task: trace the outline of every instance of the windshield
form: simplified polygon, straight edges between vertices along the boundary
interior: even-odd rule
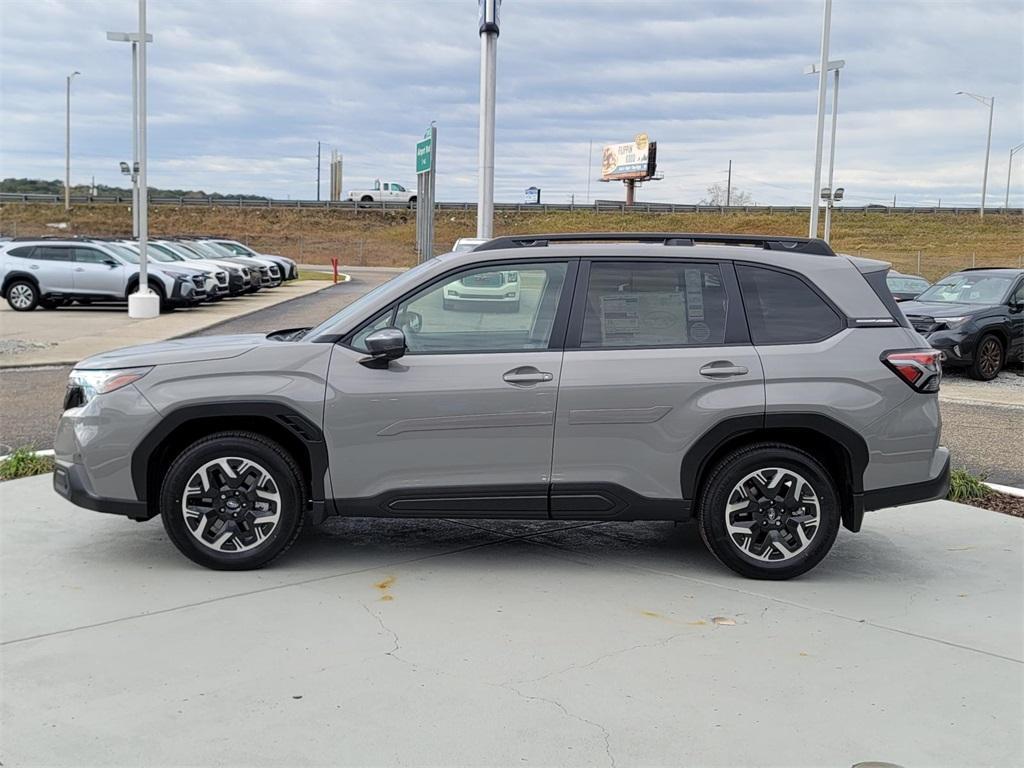
[[[359,318],[366,313],[378,295],[386,289],[397,288],[402,288],[415,284],[421,274],[429,269],[438,261],[438,257],[411,268],[407,271],[376,287],[339,311],[320,324],[309,331],[305,336],[309,338],[314,338],[318,335],[329,332],[336,327],[353,319]]]
[[[168,243],[166,246],[186,259],[191,260],[196,260],[205,258],[204,256],[183,243]]]
[[[982,304],[995,304],[1000,302],[1012,283],[1009,277],[964,273],[952,275],[935,284],[918,296],[916,300],[924,302]]]
[[[219,258],[235,258],[238,256],[234,252],[217,243],[210,241],[204,241],[198,244],[203,246],[207,251],[213,253]]]
[[[163,262],[174,262],[183,261],[183,257],[175,253],[165,246],[155,243],[148,243],[148,252],[150,256],[156,260]]]
[[[209,247],[204,243],[196,241],[190,241],[187,243],[183,244],[204,258],[223,258],[223,256],[216,251]]]
[[[234,241],[221,241],[216,243],[216,244],[229,251],[235,256],[258,256],[256,252],[242,244]]]

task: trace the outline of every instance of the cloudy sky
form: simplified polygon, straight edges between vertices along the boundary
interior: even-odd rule
[[[441,200],[475,200],[480,51],[475,0],[149,0],[150,56],[149,77],[150,185],[309,199],[316,196],[316,141],[324,142],[323,197],[328,189],[326,156],[333,147],[344,154],[344,187],[363,186],[379,175],[414,186],[414,144],[433,119],[439,130],[438,195]],[[659,169],[666,177],[639,190],[637,199],[694,202],[733,165],[734,186],[750,192],[758,203],[807,204],[812,180],[817,79],[801,71],[819,55],[822,2],[751,2],[504,0],[498,55],[496,200],[519,201],[526,186],[541,186],[546,201],[585,201],[589,183],[591,198],[621,199],[623,185],[597,183],[601,145],[645,131],[659,144]],[[1005,194],[1008,148],[1024,140],[1024,5],[1020,2],[908,2],[904,0],[835,0],[831,58],[843,58],[836,179],[852,203],[884,202],[977,205],[980,195],[988,111],[956,90],[996,96],[988,203],[1001,203]],[[73,82],[73,183],[122,184],[117,161],[130,157],[130,47],[105,41],[105,32],[138,30],[136,0],[4,0],[0,5],[0,177],[63,178],[64,77],[75,68],[83,74]],[[1013,203],[1024,205],[1023,152],[1016,157]]]

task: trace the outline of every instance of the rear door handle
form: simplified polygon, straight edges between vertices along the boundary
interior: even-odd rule
[[[733,364],[731,361],[716,361],[705,365],[699,369],[699,373],[703,376],[712,378],[736,376],[746,375],[749,371],[746,367]]]
[[[540,371],[532,366],[523,366],[511,370],[505,373],[502,378],[506,382],[515,385],[523,386],[552,381],[554,377],[552,373]]]

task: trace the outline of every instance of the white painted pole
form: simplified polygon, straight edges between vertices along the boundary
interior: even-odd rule
[[[839,79],[840,71],[837,67],[835,71],[831,124],[830,155],[828,177],[828,185],[830,197],[826,205],[824,236],[826,242],[830,242],[833,199],[835,191],[834,184],[834,170],[839,90]]]
[[[828,70],[829,44],[832,0],[824,0],[824,12],[823,16],[819,70],[818,106],[817,111],[815,160],[809,227],[809,237],[818,237],[819,201],[820,197],[824,123],[824,116]]]
[[[591,201],[591,187],[592,165],[592,158],[593,140],[591,139],[589,143],[588,158],[588,167],[586,187],[586,194],[587,204],[589,205]]]
[[[66,81],[66,115],[65,180],[65,210],[70,211],[70,96],[71,82],[72,78],[80,73],[76,71],[67,76]]]
[[[1009,156],[1007,180],[1006,193],[1004,204],[1004,208],[1009,208],[1013,158],[1016,153],[1024,149],[1024,143],[1021,143],[1009,150]]]
[[[137,168],[139,163],[138,130],[139,122],[138,97],[138,43],[134,41],[131,43],[132,49],[132,71],[131,76],[132,98],[132,164],[131,168],[132,190],[132,219],[133,239],[137,241],[139,237],[139,193]]]
[[[480,117],[479,175],[477,237],[490,239],[493,235],[494,153],[496,78],[496,56],[497,34],[492,32],[481,32]]]
[[[139,284],[137,292],[129,296],[128,311],[129,317],[140,319],[158,317],[160,309],[159,296],[150,291],[148,284],[148,218],[147,143],[147,104],[146,95],[147,73],[146,0],[139,0],[138,75],[138,144],[139,162],[138,185],[138,217],[139,231],[138,240],[140,256]]]

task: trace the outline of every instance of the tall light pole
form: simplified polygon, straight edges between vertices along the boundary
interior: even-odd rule
[[[501,0],[479,0],[479,31],[481,46],[479,139],[479,158],[477,238],[491,238],[493,234],[494,154],[495,129],[496,73],[497,40],[499,33],[499,16]]]
[[[988,173],[991,144],[991,137],[994,107],[994,96],[990,97],[984,97],[973,93],[961,91],[957,91],[955,95],[964,95],[969,97],[989,108],[989,118],[984,170],[983,177],[982,198],[980,212],[980,218],[984,217],[987,189],[987,177]]]
[[[834,187],[834,170],[839,90],[839,77],[840,71],[845,65],[845,60],[832,60],[828,62],[827,69],[835,72],[834,79],[831,126],[830,152],[828,178],[828,187],[831,191]],[[831,224],[832,200],[831,195],[826,206],[824,240],[830,241]],[[804,68],[804,74],[816,74],[819,70],[819,64],[811,64]]]
[[[1015,154],[1023,149],[1024,149],[1024,143],[1022,143],[1010,148],[1009,153],[1008,171],[1007,178],[1006,195],[1004,204],[1004,208],[1009,208],[1009,202],[1011,178],[1013,159]]]
[[[148,222],[147,139],[146,133],[147,125],[147,48],[148,36],[146,30],[146,0],[139,0],[138,63],[137,101],[138,105],[138,149],[139,159],[138,182],[138,241],[140,256],[139,285],[136,293],[129,295],[128,310],[129,317],[141,319],[158,317],[160,309],[159,296],[148,288]]]
[[[809,237],[817,237],[818,231],[819,203],[823,141],[824,119],[824,113],[826,96],[830,30],[831,20],[831,0],[824,0],[824,7],[819,65],[819,77],[814,178],[813,179],[809,228]]]
[[[78,71],[74,71],[66,77],[66,129],[65,186],[65,210],[70,211],[70,104],[71,82],[73,77],[82,74]]]
[[[107,41],[130,42],[132,55],[131,68],[132,118],[132,164],[127,175],[131,175],[132,187],[132,223],[133,239],[138,239],[139,234],[138,217],[138,206],[139,202],[138,187],[139,156],[138,145],[138,35],[134,33],[118,32],[106,32]],[[146,34],[146,42],[152,42],[154,37],[150,34]]]

